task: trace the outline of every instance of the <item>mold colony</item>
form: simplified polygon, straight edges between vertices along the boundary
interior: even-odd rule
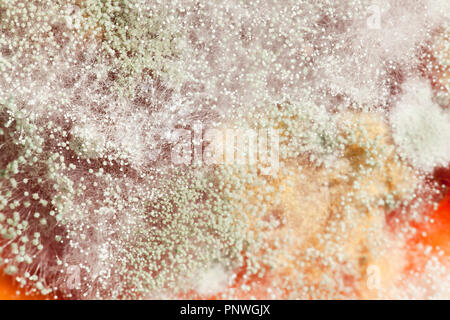
[[[380,30],[367,28],[369,1],[168,1],[1,1],[0,74],[0,243],[2,268],[28,293],[38,293],[51,298],[347,298],[425,298],[448,297],[448,257],[446,244],[446,209],[444,180],[432,176],[449,164],[448,43],[446,1],[377,2],[383,22]],[[198,121],[207,129],[274,129],[279,133],[279,170],[275,176],[261,174],[261,164],[174,165],[170,161],[174,129],[191,129]]]

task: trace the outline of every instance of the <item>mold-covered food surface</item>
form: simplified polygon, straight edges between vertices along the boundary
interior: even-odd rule
[[[0,298],[93,299],[450,299],[450,82],[450,2],[446,0],[109,0],[0,0],[0,274]]]

